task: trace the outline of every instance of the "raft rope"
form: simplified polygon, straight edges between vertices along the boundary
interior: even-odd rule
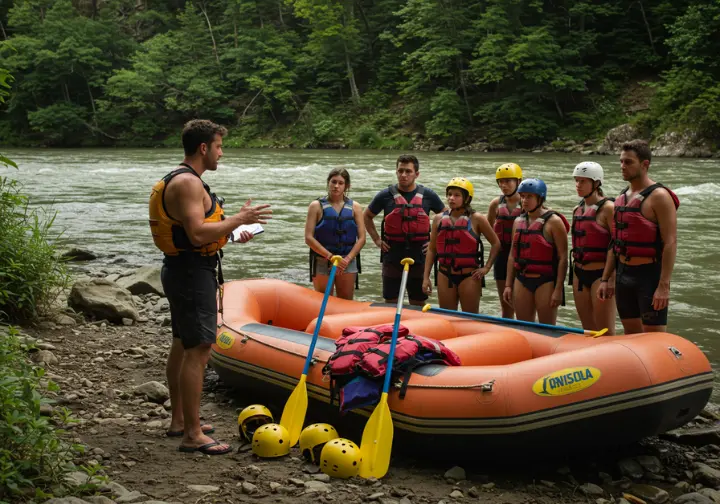
[[[443,389],[467,389],[480,388],[484,391],[492,391],[495,380],[495,378],[489,382],[480,384],[462,385],[441,385],[419,384],[412,384],[408,383],[405,387],[412,388],[420,388]],[[403,381],[397,381],[394,386],[399,388],[403,386]]]

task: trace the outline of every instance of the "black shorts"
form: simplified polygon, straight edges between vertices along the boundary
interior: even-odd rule
[[[601,279],[604,272],[603,268],[592,270],[586,270],[582,269],[575,265],[573,269],[574,273],[578,280],[578,291],[582,292],[584,287],[591,289],[593,283],[599,279]]]
[[[384,299],[398,299],[402,277],[402,266],[396,266],[388,264],[383,264],[382,268],[383,296]],[[416,263],[409,268],[406,290],[409,300],[416,301],[425,301],[429,297],[423,292],[422,287],[425,263]]]
[[[632,266],[628,266],[618,261],[616,277],[616,305],[620,319],[630,319],[641,318],[644,325],[667,325],[667,319],[668,311],[667,307],[659,311],[653,309],[653,296],[659,283],[661,271],[661,262]]]
[[[202,344],[212,344],[216,341],[217,319],[217,293],[218,285],[216,275],[217,258],[198,256],[190,259],[166,258],[161,269],[161,280],[165,294],[169,303],[173,338],[180,338],[185,349],[189,349]]]
[[[501,250],[496,259],[493,266],[493,276],[496,281],[505,281],[507,276],[507,264],[509,256],[509,250],[507,251]]]

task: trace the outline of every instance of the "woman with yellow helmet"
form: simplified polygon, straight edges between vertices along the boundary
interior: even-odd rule
[[[523,177],[522,168],[514,163],[506,163],[499,166],[496,170],[496,182],[502,194],[491,201],[488,211],[487,218],[501,242],[501,250],[495,263],[494,274],[501,304],[502,318],[514,318],[514,307],[503,300],[507,271],[507,263],[511,246],[513,222],[522,212],[521,198],[517,191],[519,185]]]
[[[486,218],[481,214],[473,210],[470,204],[474,195],[473,184],[465,178],[456,177],[451,179],[446,188],[446,193],[449,210],[435,216],[431,230],[431,235],[425,265],[423,290],[428,296],[432,291],[430,273],[432,266],[437,258],[436,270],[441,274],[435,279],[438,290],[438,300],[441,308],[456,310],[459,302],[464,312],[478,313],[485,276],[492,266],[500,250],[500,241]],[[491,244],[487,265],[484,262],[484,253],[481,235]]]

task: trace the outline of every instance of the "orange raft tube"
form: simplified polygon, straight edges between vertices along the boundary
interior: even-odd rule
[[[401,321],[413,333],[437,339],[458,354],[463,365],[455,367],[428,364],[416,370],[410,377],[405,398],[400,400],[397,386],[390,388],[389,401],[396,435],[422,440],[423,451],[430,446],[467,451],[469,442],[484,447],[537,446],[581,445],[631,442],[678,427],[695,417],[709,401],[713,385],[712,368],[703,352],[683,337],[667,333],[653,333],[595,338],[544,329],[517,329],[522,326],[483,322],[465,315],[424,313],[417,307],[404,305]],[[271,407],[277,421],[287,398],[300,377],[324,294],[285,281],[268,279],[225,282],[216,342],[211,351],[211,364],[223,381],[255,394]],[[369,326],[393,322],[396,306],[329,298],[306,383],[311,401],[307,416],[318,421],[354,420],[362,427],[373,408],[356,409],[341,420],[337,404],[330,405],[329,381],[323,379],[322,367],[335,350],[334,341],[346,326]]]

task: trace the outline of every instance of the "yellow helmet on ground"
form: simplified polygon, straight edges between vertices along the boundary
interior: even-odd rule
[[[269,458],[280,457],[286,455],[290,452],[290,435],[286,428],[278,424],[270,423],[259,427],[252,436],[252,450],[255,455],[265,458]]]
[[[339,434],[333,426],[326,423],[316,423],[308,426],[303,429],[299,438],[299,443],[301,452],[306,459],[312,463],[319,464],[320,453],[325,444],[329,441],[334,439],[339,438]]]
[[[337,438],[326,443],[321,452],[320,461],[320,466],[323,473],[339,478],[349,478],[358,475],[360,466],[362,459],[359,447],[353,442],[344,438]]]
[[[253,404],[243,409],[238,416],[238,427],[240,436],[245,438],[247,441],[251,441],[255,430],[262,425],[268,424],[274,421],[272,414],[268,408],[259,404]]]
[[[463,177],[453,177],[450,181],[446,187],[446,190],[451,187],[454,187],[466,190],[471,198],[474,196],[474,188],[472,183],[467,179]]]
[[[523,178],[522,170],[520,166],[514,163],[506,163],[499,166],[496,171],[496,180],[507,178],[514,178],[520,180]]]

